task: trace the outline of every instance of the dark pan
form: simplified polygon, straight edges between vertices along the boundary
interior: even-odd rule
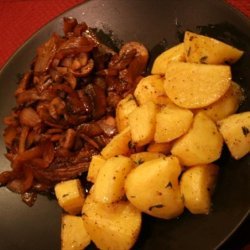
[[[24,72],[28,69],[34,55],[37,46],[43,42],[55,31],[62,33],[62,16],[72,16],[77,17],[79,21],[86,21],[89,26],[98,28],[108,34],[116,41],[126,41],[133,40],[140,41],[146,45],[151,52],[151,62],[163,49],[178,43],[182,38],[184,30],[189,30],[212,36],[242,49],[246,52],[243,58],[233,68],[234,78],[245,90],[247,99],[240,111],[249,110],[250,84],[250,21],[240,13],[233,9],[223,1],[215,0],[180,0],[176,1],[164,0],[107,0],[92,0],[70,10],[53,20],[34,35],[17,51],[2,70],[0,76],[0,120],[9,113],[15,103],[13,94],[16,87],[17,75]],[[180,218],[168,221],[145,217],[142,233],[134,249],[211,249],[218,248],[231,235],[247,216],[249,212],[250,196],[250,157],[248,156],[238,161],[232,160],[226,149],[219,163],[221,168],[219,181],[213,201],[213,210],[210,215],[195,216],[185,212]],[[60,249],[60,221],[61,211],[55,200],[51,200],[41,195],[34,206],[30,208],[20,201],[20,197],[4,188],[0,188],[0,250],[53,250]],[[4,158],[5,148],[1,137],[0,146],[1,171],[9,168],[9,162]],[[3,131],[3,124],[1,121],[0,126],[1,134]]]

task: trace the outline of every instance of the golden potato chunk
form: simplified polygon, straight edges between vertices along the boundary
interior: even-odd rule
[[[119,155],[127,155],[130,151],[129,147],[129,143],[131,140],[131,134],[130,127],[127,127],[127,128],[120,132],[120,133],[113,137],[111,141],[102,149],[101,154],[105,159],[108,159],[114,156]]]
[[[174,62],[185,62],[186,60],[185,56],[184,43],[181,43],[177,45],[168,49],[162,53],[155,59],[152,67],[151,74],[165,75],[166,69],[167,68],[169,63]]]
[[[136,102],[132,94],[130,94],[128,95],[118,103],[116,110],[116,123],[118,131],[120,132],[127,127],[128,127],[128,116],[137,106]]]
[[[199,110],[201,110],[212,119],[215,121],[217,121],[227,117],[228,116],[234,113],[238,110],[239,106],[244,99],[244,96],[242,88],[236,83],[232,82],[230,87],[227,91],[224,96],[222,96],[219,100],[212,104],[202,109]]]
[[[230,151],[232,156],[236,159],[239,159],[249,153],[250,149],[250,113],[249,111],[241,113],[235,114],[234,114],[222,120],[218,121],[219,130],[223,137]]]
[[[215,187],[219,169],[217,165],[213,164],[209,164],[207,165],[203,165],[195,166],[191,168],[184,172],[181,178],[180,186],[182,195],[183,195],[185,207],[193,214],[208,214],[210,210],[211,206],[211,197]]]
[[[217,64],[232,64],[236,62],[243,55],[243,51],[240,50],[218,40],[208,37],[187,31],[185,32],[184,41],[185,53],[187,62],[194,63]]]
[[[162,77],[158,75],[151,75],[141,79],[141,80],[138,84],[134,92],[135,97],[139,104],[141,105],[147,102],[151,101],[155,103],[156,104],[162,105],[167,103],[171,100],[167,97],[164,89],[164,82]]]
[[[209,105],[213,103],[223,96],[226,92],[230,86],[231,82],[231,71],[229,66],[221,65],[208,65],[202,64],[184,63],[178,62],[180,63],[171,63],[167,68],[166,72],[164,85],[167,96],[171,99],[172,102],[181,107],[186,108],[194,109],[195,108],[201,108]]]
[[[95,202],[90,196],[88,196],[82,210],[83,214],[82,216],[85,227],[92,241],[94,242],[98,249],[121,250],[130,250],[136,241],[140,231],[141,225],[141,212],[128,202],[122,201],[116,203],[110,204],[104,204]]]
[[[181,163],[186,166],[192,166],[200,164],[207,164],[219,159],[222,149],[223,143],[223,139],[216,126],[214,122],[208,116],[201,112],[197,113],[194,118],[193,124],[189,131],[174,143],[171,152],[172,154],[178,157]]]
[[[153,140],[155,131],[155,124],[157,109],[156,105],[152,102],[148,102],[136,108],[129,116],[129,124],[131,129],[131,133],[132,141],[136,143],[139,147],[145,145]]]
[[[88,234],[84,225],[82,217],[78,216],[70,215],[66,215],[66,214],[62,216],[61,239],[61,250],[70,250],[68,249],[75,250],[81,250],[85,248],[90,244],[91,240],[89,235]]]
[[[64,181],[59,183],[55,185],[55,194],[59,204],[64,210],[70,214],[75,215],[80,213],[83,204],[85,199],[82,187],[80,182],[77,178],[72,180]]]
[[[87,180],[93,183],[95,183],[97,176],[101,167],[104,165],[106,161],[103,156],[99,155],[93,155],[89,167],[87,176]]]
[[[129,173],[125,182],[125,187],[126,195],[129,201],[136,207],[141,211],[155,217],[166,219],[170,219],[179,216],[183,212],[184,206],[179,187],[178,178],[181,173],[182,169],[177,158],[172,156],[168,156],[170,157],[161,158],[149,161],[147,161],[139,166],[135,168]]]
[[[127,175],[133,168],[133,163],[131,159],[127,157],[123,156],[117,156],[111,158],[107,160],[100,170],[97,176],[94,186],[92,194],[93,194],[93,199],[98,202],[105,203],[112,203],[118,201],[122,199],[125,193],[124,188],[124,182]]]
[[[170,142],[171,141],[181,136],[188,131],[192,123],[193,118],[193,114],[190,110],[179,108],[178,106],[172,105],[168,105],[159,110],[161,111],[157,113],[156,118],[156,127],[154,137],[154,141],[158,143]]]

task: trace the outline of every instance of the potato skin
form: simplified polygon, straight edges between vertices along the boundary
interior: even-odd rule
[[[184,172],[181,178],[180,186],[181,192],[184,198],[184,205],[191,213],[196,214],[207,214],[210,212],[211,204],[211,197],[213,193],[217,181],[218,173],[219,169],[217,165],[213,164],[209,164],[205,165],[201,165],[195,166],[191,168]]]
[[[125,189],[126,195],[129,201],[136,207],[141,211],[152,216],[165,219],[170,219],[179,216],[183,211],[184,207],[179,187],[178,178],[182,170],[182,169],[177,158],[172,156],[168,156],[170,157],[161,158],[145,162],[134,169],[129,173],[125,182]]]

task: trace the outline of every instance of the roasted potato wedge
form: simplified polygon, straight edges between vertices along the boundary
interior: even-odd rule
[[[249,111],[241,113],[235,114],[234,114],[222,120],[218,121],[219,130],[223,137],[227,146],[228,146],[232,156],[236,159],[239,159],[246,155],[246,154],[250,152],[250,113]]]
[[[94,242],[98,249],[109,250],[130,250],[136,241],[140,231],[141,225],[141,212],[137,209],[130,203],[125,201],[121,201],[116,203],[110,204],[106,204],[98,203],[93,200],[90,194],[87,198],[84,204],[82,212],[83,221],[86,229],[92,241]]]
[[[118,103],[116,110],[116,123],[118,131],[120,132],[124,129],[128,127],[128,116],[137,106],[136,102],[132,94],[130,94],[128,95]]]
[[[193,63],[218,64],[232,64],[239,60],[243,54],[243,51],[240,50],[220,41],[210,37],[209,37],[187,31],[185,32],[184,41],[185,53],[187,62]]]
[[[167,68],[169,63],[174,62],[185,62],[186,60],[184,47],[184,43],[181,43],[177,45],[168,49],[159,55],[155,60],[152,67],[151,74],[165,75],[166,69]]]
[[[109,158],[101,168],[97,176],[94,186],[92,194],[93,194],[93,199],[98,202],[105,203],[112,203],[118,201],[122,199],[125,193],[124,188],[124,182],[127,175],[133,168],[133,163],[130,158],[123,156],[119,155],[114,157]]]
[[[64,214],[62,217],[61,236],[61,250],[70,250],[68,249],[75,250],[80,250],[84,249],[89,245],[91,241],[90,237],[87,232],[83,222],[83,220],[81,216],[77,216]]]
[[[105,163],[106,161],[102,155],[93,155],[89,167],[87,176],[87,180],[93,183],[95,183],[96,179],[100,169]]]
[[[215,161],[220,157],[222,149],[223,143],[223,139],[217,128],[215,123],[206,115],[202,112],[200,112],[195,115],[194,119],[193,124],[189,131],[174,143],[171,152],[172,154],[178,157],[181,163],[186,166],[192,166],[200,164],[206,164],[211,163]]]
[[[75,215],[79,214],[81,211],[82,206],[85,200],[85,198],[83,190],[79,179],[72,179],[74,180],[69,180],[61,182],[55,185],[55,189],[54,187],[56,197],[60,206],[67,212],[70,214]]]
[[[131,132],[130,127],[127,127],[120,133],[113,137],[111,141],[102,149],[101,154],[105,159],[108,159],[114,156],[119,155],[126,155],[130,152],[129,143],[131,140]]]
[[[179,108],[178,106],[172,105],[168,105],[164,107],[157,113],[156,118],[156,125],[154,137],[154,141],[158,143],[170,142],[175,139],[181,136],[185,133],[187,132],[191,125],[193,120],[193,114],[190,110]]]
[[[157,109],[156,104],[150,101],[136,108],[129,116],[129,125],[131,129],[131,133],[132,141],[135,143],[139,146],[141,146],[145,145],[153,140],[155,131],[155,125]]]
[[[213,103],[221,98],[226,92],[229,88],[231,83],[231,71],[229,66],[221,65],[210,65],[202,64],[186,63],[181,62],[177,63],[171,63],[167,68],[165,76],[165,80],[164,85],[167,96],[171,99],[172,102],[181,107],[186,108],[192,109],[197,108],[202,108],[207,106]]]
[[[206,165],[201,165],[195,166],[191,168],[184,172],[181,178],[180,186],[182,195],[183,195],[185,207],[193,214],[207,214],[210,212],[211,204],[211,197],[213,193],[216,183],[219,169],[217,165],[213,164]]]
[[[244,99],[244,94],[242,89],[237,83],[233,82],[232,81],[231,85],[227,91],[224,96],[222,96],[219,100],[212,104],[202,109],[198,109],[201,110],[212,119],[216,121],[223,119],[230,115],[235,113],[238,110],[239,106]]]
[[[138,84],[134,92],[135,97],[138,103],[141,105],[147,102],[151,101],[155,103],[156,104],[162,105],[166,104],[170,101],[168,97],[166,95],[164,88],[164,80],[161,76],[157,75],[151,75],[141,79],[141,80]]]
[[[129,173],[125,182],[125,187],[126,195],[129,201],[136,207],[141,211],[155,217],[166,219],[170,219],[179,216],[183,211],[184,207],[179,187],[178,178],[181,173],[182,169],[177,158],[172,156],[168,156],[170,157],[161,158],[149,161],[147,161],[135,168]]]

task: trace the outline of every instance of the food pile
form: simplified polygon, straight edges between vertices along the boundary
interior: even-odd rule
[[[29,206],[35,202],[37,192],[48,192],[53,190],[55,184],[63,180],[67,180],[81,176],[84,172],[88,171],[89,163],[93,155],[98,154],[117,132],[115,121],[115,109],[119,101],[134,90],[144,71],[148,60],[148,51],[142,44],[135,42],[125,43],[118,52],[101,43],[85,23],[79,23],[73,18],[64,18],[64,35],[53,34],[50,39],[40,46],[30,68],[22,77],[15,92],[16,106],[10,115],[4,118],[4,122],[7,127],[4,132],[4,139],[7,150],[6,157],[10,160],[12,170],[0,173],[0,184],[7,187],[13,191],[21,194],[23,199]]]
[[[250,143],[250,112],[246,112],[235,114],[244,98],[244,93],[240,86],[232,81],[231,64],[239,60],[243,52],[215,39],[190,32],[185,32],[184,42],[167,50],[157,57],[153,65],[150,75],[141,79],[133,92],[128,95],[119,102],[116,109],[116,125],[119,133],[101,150],[100,154],[93,156],[86,179],[94,184],[87,195],[83,191],[85,187],[76,179],[58,183],[55,187],[55,193],[59,203],[63,210],[61,234],[62,249],[82,249],[88,246],[91,241],[100,249],[126,250],[132,248],[136,241],[141,230],[143,213],[162,219],[171,219],[181,215],[186,207],[192,214],[209,214],[212,202],[211,198],[216,185],[219,169],[217,162],[221,155],[224,142],[235,159],[239,159],[249,153]]]
[[[250,112],[236,113],[245,95],[239,85],[233,81],[230,65],[239,60],[244,52],[212,38],[186,31],[184,41],[160,54],[154,62],[150,75],[143,76],[148,60],[148,50],[138,42],[125,43],[118,52],[100,42],[92,30],[84,23],[79,23],[73,18],[64,18],[64,35],[53,34],[50,39],[39,47],[29,72],[25,73],[19,83],[15,94],[17,105],[9,116],[4,119],[6,126],[4,138],[7,149],[6,157],[10,160],[12,170],[0,173],[0,183],[13,191],[21,194],[24,201],[31,206],[34,202],[37,192],[48,192],[53,190],[63,211],[61,233],[62,249],[85,249],[92,241],[98,249],[121,250],[131,249],[135,243],[141,230],[143,213],[162,219],[171,219],[181,215],[186,207],[192,214],[209,214],[211,207],[211,198],[216,185],[219,169],[218,162],[225,142],[233,158],[240,159],[250,152]],[[83,177],[85,172],[87,182],[92,185],[88,192],[79,177]]]

